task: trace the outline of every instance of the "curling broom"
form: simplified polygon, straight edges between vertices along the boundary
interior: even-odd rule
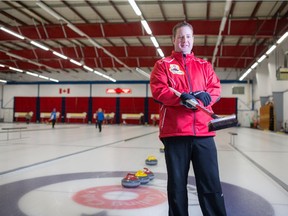
[[[186,102],[190,104],[200,110],[204,112],[213,118],[208,124],[209,131],[213,131],[227,128],[236,126],[238,123],[237,119],[235,114],[223,117],[221,117],[217,115],[211,111],[202,106],[198,103],[192,100],[187,100]],[[169,87],[171,91],[173,91],[179,98],[181,95],[182,94],[173,88]]]

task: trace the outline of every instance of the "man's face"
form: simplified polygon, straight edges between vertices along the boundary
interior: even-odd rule
[[[194,40],[192,31],[188,26],[184,26],[182,27],[177,29],[176,34],[174,39],[173,37],[174,50],[177,52],[181,52],[184,54],[190,54],[193,47],[193,44]]]

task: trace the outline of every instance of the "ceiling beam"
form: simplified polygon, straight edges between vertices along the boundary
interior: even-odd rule
[[[105,33],[105,37],[132,37],[143,36],[143,33],[141,23],[136,22],[134,23],[107,23],[75,24],[75,26],[92,38],[102,38],[101,24]],[[262,20],[231,20],[231,25],[229,33],[228,35],[227,28],[222,33],[223,36],[238,36],[240,35],[244,37],[255,36],[261,38],[269,38],[273,33],[276,20],[274,19],[264,21]],[[204,20],[202,21],[192,21],[191,23],[196,30],[195,32],[195,36],[217,36],[219,31],[219,26],[221,22],[213,20],[211,21]],[[171,35],[171,30],[178,21],[156,22],[149,22],[150,27],[152,30],[155,37],[160,36]],[[12,27],[9,29],[18,33],[18,28],[22,34],[22,35],[34,40],[40,39],[37,33],[36,27],[34,26],[16,27]],[[64,39],[66,38],[63,32],[61,24],[57,25],[45,25],[45,27],[50,39]],[[73,31],[68,27],[64,26],[67,37],[72,39],[81,38],[78,34]],[[278,20],[278,26],[277,30],[280,31],[286,28],[287,20],[283,19]],[[17,38],[12,37],[8,34],[0,34],[0,40],[17,40]],[[46,35],[42,26],[39,26],[38,29],[41,34],[41,39],[45,39]],[[259,31],[259,25],[261,25],[261,31]]]

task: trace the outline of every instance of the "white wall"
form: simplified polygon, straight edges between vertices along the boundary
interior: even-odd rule
[[[284,109],[283,120],[284,123],[283,128],[285,125],[286,122],[286,131],[288,131],[288,114],[287,110],[288,104],[288,91],[285,91],[283,95],[284,98],[283,105],[285,109],[286,106],[286,110]]]
[[[146,84],[93,84],[92,87],[92,96],[95,97],[117,97],[115,96],[122,97],[146,97],[147,95],[147,88],[148,88]],[[131,89],[131,93],[127,94],[108,94],[107,95],[106,90],[110,88],[110,89],[123,88],[127,88]]]
[[[267,58],[256,67],[254,73],[255,73],[255,77],[253,85],[253,97],[254,105],[255,109],[259,111],[261,106],[259,99],[261,97],[269,97],[270,100],[273,101],[273,92],[283,92],[284,105],[283,106],[283,122],[288,121],[288,111],[287,107],[288,103],[288,80],[277,80],[276,74],[276,70],[280,67],[284,67],[284,62],[285,54],[288,50],[288,38],[283,43],[276,48]]]

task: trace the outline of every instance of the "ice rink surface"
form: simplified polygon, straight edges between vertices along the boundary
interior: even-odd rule
[[[101,134],[94,125],[78,124],[57,124],[54,130],[48,124],[9,124],[1,123],[1,128],[28,127],[20,131],[16,129],[7,134],[7,130],[0,130],[0,216],[137,216],[163,216],[167,215],[166,180],[166,171],[164,155],[159,149],[163,146],[158,138],[158,127],[151,126],[125,125],[104,125]],[[287,135],[247,128],[231,128],[218,131],[215,138],[217,145],[220,174],[228,216],[288,216],[288,148]],[[132,189],[122,188],[121,181],[128,172],[135,172],[144,168],[148,167],[154,174],[155,178],[147,184]],[[194,174],[191,166],[188,189],[189,193],[189,211],[191,216],[201,216],[195,184]],[[154,155],[158,161],[157,165],[149,166],[145,164],[146,157]],[[230,133],[237,133],[232,139]]]

